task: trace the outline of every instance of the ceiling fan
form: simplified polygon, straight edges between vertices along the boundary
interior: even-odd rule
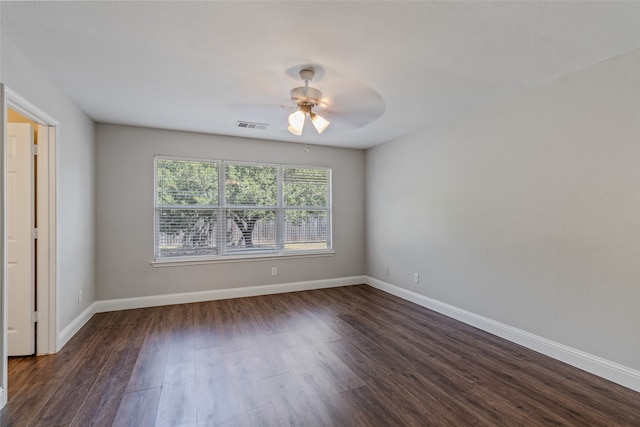
[[[289,125],[288,129],[293,135],[301,136],[305,125],[309,118],[319,135],[329,126],[330,122],[318,114],[313,112],[312,109],[321,103],[322,93],[321,91],[309,85],[315,75],[315,71],[311,68],[305,68],[299,71],[300,78],[304,81],[304,86],[296,87],[290,91],[290,99],[297,105],[298,110],[288,116],[288,121]]]
[[[289,68],[285,73],[278,71],[259,71],[245,75],[230,85],[225,105],[239,116],[237,120],[268,124],[283,123],[272,128],[277,132],[283,132],[277,138],[287,139],[284,134],[309,137],[322,133],[330,127],[332,133],[350,131],[367,125],[382,115],[387,106],[377,91],[360,81],[344,77],[335,71],[319,65],[307,63]],[[289,90],[289,99],[283,102],[278,102],[279,95]],[[310,85],[312,81],[322,81],[322,91]],[[303,85],[292,88],[291,79],[302,80]],[[285,121],[283,110],[287,111],[289,120]],[[312,127],[316,129],[313,133],[304,131]]]

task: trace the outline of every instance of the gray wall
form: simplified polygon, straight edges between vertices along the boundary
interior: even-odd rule
[[[364,151],[314,146],[306,153],[303,144],[286,143],[104,124],[97,124],[97,295],[98,300],[198,291],[356,276],[364,274]],[[334,256],[217,263],[201,265],[153,267],[153,177],[154,157],[160,155],[329,166],[333,169],[333,236]],[[278,266],[278,276],[271,276],[271,266]]]
[[[45,74],[7,39],[3,38],[1,51],[2,79],[6,86],[59,121],[58,138],[56,143],[57,177],[57,241],[58,333],[95,300],[95,194],[95,127],[93,121],[67,98]],[[83,290],[83,303],[78,302],[78,290]]]
[[[635,369],[640,369],[640,146],[640,51],[635,51],[569,75],[456,120],[367,151],[367,275]],[[413,283],[413,272],[420,273],[420,284]]]

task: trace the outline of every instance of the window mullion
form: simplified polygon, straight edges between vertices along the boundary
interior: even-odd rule
[[[158,158],[154,156],[154,221],[154,259],[158,259],[160,255],[159,244],[160,235],[159,231],[160,223],[159,213],[158,198],[158,190],[159,186],[158,177]]]
[[[226,170],[225,172],[226,162],[220,162],[218,169],[218,206],[216,218],[217,230],[216,237],[216,241],[219,255],[225,254],[227,241],[227,235],[226,231],[227,227],[227,215],[225,207],[226,203]]]
[[[277,174],[277,197],[276,204],[277,202],[276,211],[276,247],[279,252],[283,251],[285,244],[285,218],[283,206],[284,206],[284,196],[283,173],[283,167],[278,165]]]
[[[332,211],[333,213],[332,204],[332,194],[333,188],[332,184],[333,180],[332,171],[330,168],[327,173],[327,185],[326,189],[327,193],[326,207],[327,225],[328,232],[326,237],[327,241],[327,247],[332,249],[333,245],[332,239],[333,231],[333,224]]]

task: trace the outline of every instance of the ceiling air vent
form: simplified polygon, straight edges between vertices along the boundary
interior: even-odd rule
[[[242,128],[265,130],[266,130],[268,126],[268,124],[243,121],[238,121],[236,124],[237,127]]]

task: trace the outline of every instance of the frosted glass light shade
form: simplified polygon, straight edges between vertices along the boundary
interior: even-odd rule
[[[312,118],[312,122],[318,133],[320,134],[325,130],[326,130],[330,123],[330,122],[325,119],[322,117],[316,114],[314,114]]]
[[[304,124],[305,117],[305,113],[299,110],[289,115],[288,121],[290,125],[294,126],[298,128],[302,128]]]
[[[305,117],[305,113],[299,110],[289,115],[288,121],[290,125],[288,129],[293,135],[301,136],[304,125]]]
[[[302,133],[303,128],[297,128],[292,125],[291,124],[288,128],[289,131],[293,134],[297,136],[300,136]]]

